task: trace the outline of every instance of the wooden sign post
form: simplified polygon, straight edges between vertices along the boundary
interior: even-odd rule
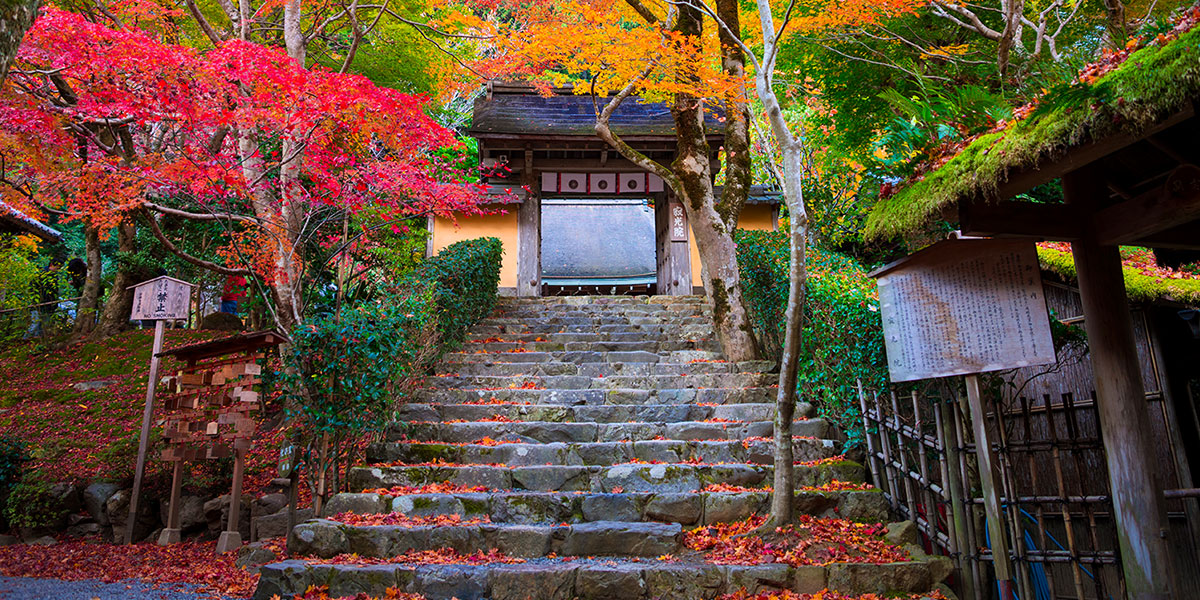
[[[137,519],[153,412],[155,394],[158,381],[159,355],[162,351],[165,322],[169,320],[184,320],[189,314],[192,284],[165,275],[133,286],[134,296],[131,320],[155,320],[155,330],[149,370],[149,377],[140,433],[138,455],[135,469],[133,489],[130,501],[130,510],[124,540],[125,544],[131,544]]]
[[[958,239],[944,241],[871,273],[878,285],[890,377],[893,383],[959,375],[966,375],[967,401],[974,431],[986,519],[992,547],[993,561],[1001,600],[1014,600],[1013,573],[1002,515],[999,468],[989,436],[978,373],[1054,363],[1056,359],[1035,247],[1032,242],[988,239]]]
[[[181,537],[178,500],[180,496],[185,461],[234,457],[233,478],[226,527],[220,536],[216,549],[219,554],[233,550],[242,545],[239,523],[245,459],[258,425],[253,416],[259,409],[260,397],[253,387],[261,383],[263,349],[280,344],[284,338],[275,332],[266,331],[235,336],[176,348],[162,354],[185,362],[186,366],[168,380],[168,394],[164,401],[165,415],[163,431],[167,446],[162,453],[162,460],[175,462],[167,527],[160,535],[159,545],[178,543]]]

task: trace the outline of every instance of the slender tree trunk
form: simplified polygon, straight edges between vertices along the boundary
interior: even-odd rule
[[[773,89],[773,73],[778,49],[773,16],[769,0],[756,0],[764,39],[763,59],[755,79],[757,93],[781,150],[785,202],[788,208],[790,225],[789,247],[789,294],[786,315],[784,347],[782,352],[774,431],[775,449],[774,489],[769,523],[782,524],[792,521],[794,498],[794,466],[792,428],[795,408],[799,358],[803,347],[803,325],[806,291],[806,247],[808,232],[808,217],[802,188],[804,169],[803,139],[793,135],[784,117],[780,103]]]
[[[92,335],[92,339],[106,339],[123,331],[129,327],[133,297],[133,293],[129,288],[137,283],[133,273],[126,267],[118,263],[118,268],[111,288],[109,292],[98,324]],[[136,227],[132,219],[127,218],[118,225],[118,250],[122,253],[132,253],[136,251]]]
[[[1114,49],[1118,49],[1123,48],[1126,43],[1129,33],[1126,17],[1125,7],[1122,0],[1104,0],[1104,5],[1106,10],[1108,21],[1108,30],[1109,46]]]
[[[15,57],[26,32],[32,26],[40,6],[40,0],[1,0],[0,5],[0,83],[5,79],[9,68]]]
[[[86,278],[77,307],[76,316],[71,337],[73,341],[79,341],[87,338],[96,327],[102,281],[102,257],[100,248],[99,231],[89,225],[84,229],[85,241],[85,256],[87,267],[87,273]]]

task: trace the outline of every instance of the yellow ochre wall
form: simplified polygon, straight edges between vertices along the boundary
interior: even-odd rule
[[[435,255],[443,248],[459,241],[483,237],[495,237],[501,240],[504,252],[501,266],[499,287],[517,288],[518,245],[517,206],[507,206],[505,214],[459,217],[457,222],[437,216],[433,222],[432,250]]]
[[[749,230],[762,230],[771,231],[776,229],[773,206],[761,204],[745,205],[739,216],[738,228]],[[689,238],[689,245],[691,257],[691,266],[694,287],[703,287],[702,266],[695,240],[694,233]]]

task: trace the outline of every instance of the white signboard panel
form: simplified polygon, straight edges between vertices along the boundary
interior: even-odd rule
[[[897,382],[969,374],[1052,363],[1056,360],[1035,246],[1029,241],[967,239],[944,241],[872,274],[877,278],[891,381]]]
[[[135,285],[131,320],[186,320],[189,314],[192,284],[166,276],[163,276]]]

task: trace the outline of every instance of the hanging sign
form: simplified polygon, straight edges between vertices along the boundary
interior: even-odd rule
[[[987,239],[958,239],[943,241],[870,274],[877,279],[890,378],[898,382],[986,372],[1054,363],[1056,359],[1035,245],[1027,241]]]
[[[688,226],[685,209],[681,203],[673,202],[669,204],[671,241],[675,242],[688,240]]]

